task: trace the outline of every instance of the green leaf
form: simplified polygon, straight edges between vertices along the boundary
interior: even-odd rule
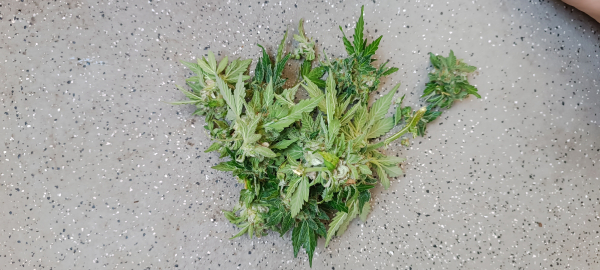
[[[271,147],[271,148],[276,149],[281,149],[279,150],[285,149],[293,143],[297,141],[299,139],[297,138],[295,139],[285,140],[277,142],[276,144]]]
[[[214,143],[205,150],[204,152],[210,152],[218,150],[221,148],[222,144],[218,142],[216,142]]]
[[[341,26],[339,28],[343,35],[343,42],[345,46],[346,50],[348,54],[349,55],[353,55],[355,53],[355,49],[354,48],[345,35]]]
[[[332,120],[334,119],[335,113],[335,109],[337,102],[336,96],[335,82],[334,78],[332,74],[330,74],[327,79],[326,86],[326,106],[327,120],[329,125],[331,125]]]
[[[292,108],[290,114],[280,119],[275,121],[275,120],[268,123],[263,126],[276,130],[280,132],[287,127],[296,121],[302,118],[302,113],[307,112],[311,112],[317,105],[323,97],[322,95],[321,97],[302,100]]]
[[[284,36],[281,41],[278,47],[276,59],[276,63],[277,62],[281,61],[283,53],[283,51],[285,44],[286,39],[287,39],[288,32],[286,29]]]
[[[366,221],[367,217],[371,210],[371,207],[369,202],[366,202],[362,208],[360,215],[360,219],[364,222]]]
[[[294,253],[294,257],[297,257],[298,251],[299,251],[303,244],[303,239],[300,238],[301,224],[297,224],[293,229],[292,234],[292,242]]]
[[[272,79],[270,79],[268,84],[264,91],[263,92],[263,109],[267,110],[269,106],[273,103],[274,95],[273,83]]]
[[[340,224],[339,228],[336,233],[337,236],[341,236],[346,230],[350,223],[356,216],[358,213],[358,207],[356,206],[356,202],[352,202],[351,205],[350,207],[349,205],[349,212],[348,216],[342,224]]]
[[[311,70],[306,76],[308,79],[314,82],[318,80],[323,77],[326,71],[326,67],[322,66],[320,66]]]
[[[333,171],[336,167],[339,161],[339,158],[336,156],[330,153],[323,151],[319,153],[323,158],[325,166],[331,171]]]
[[[197,100],[188,100],[186,101],[181,101],[169,102],[169,104],[174,105],[179,105],[192,104],[196,104],[200,102]]]
[[[303,149],[297,144],[293,144],[287,148],[284,152],[283,155],[293,159],[295,160],[299,159],[303,157],[304,153]]]
[[[329,142],[328,146],[329,146],[333,145],[334,141],[338,134],[341,127],[341,124],[339,120],[334,118],[329,122],[328,133],[329,139],[328,137]]]
[[[268,226],[275,226],[281,223],[282,220],[284,215],[284,212],[277,210],[278,211],[274,211],[268,216],[267,221],[265,225]]]
[[[238,167],[233,164],[235,164],[234,162],[236,161],[228,161],[226,162],[222,162],[217,165],[213,166],[212,168],[216,170],[225,171],[233,171],[236,169],[238,169]]]
[[[244,74],[246,72],[252,61],[252,59],[247,59],[245,60],[240,61],[238,60],[234,60],[227,68],[225,73],[227,78],[237,78],[240,74]]]
[[[363,39],[364,22],[363,18],[364,8],[364,4],[361,8],[361,14],[358,21],[356,25],[353,44],[354,42],[354,48],[356,52],[356,54],[360,55],[363,51],[364,48]]]
[[[306,177],[302,177],[300,181],[291,198],[290,205],[291,203],[291,216],[294,217],[299,213],[304,203],[308,201],[309,191],[309,185],[308,178]]]
[[[215,57],[212,51],[208,51],[208,57],[207,62],[209,65],[212,71],[215,72],[217,69],[217,65]],[[215,73],[216,76],[219,73]]]
[[[441,63],[438,57],[439,56],[437,56],[430,52],[429,54],[430,56],[430,60],[432,64],[435,68],[440,69],[441,67]]]
[[[306,220],[302,223],[302,227],[300,233],[300,239],[305,241],[303,241],[303,246],[308,254],[310,267],[312,267],[312,263],[315,247],[316,249],[316,239],[315,230],[311,230],[309,226],[309,222],[310,221]]]
[[[383,36],[381,36],[378,38],[369,45],[366,47],[364,55],[366,56],[370,56],[374,54],[378,48],[379,43]]]
[[[392,67],[386,70],[386,71],[382,73],[382,76],[387,76],[394,73],[398,71],[399,69],[395,67]]]
[[[472,94],[478,98],[482,98],[481,97],[477,92],[479,90],[473,86],[467,83],[463,83],[465,84],[460,85],[466,89],[467,93]]]
[[[358,206],[360,210],[360,212],[361,214],[365,203],[368,203],[371,197],[371,194],[369,190],[362,190],[364,191],[360,191],[358,198],[359,202]]]
[[[349,214],[346,212],[337,212],[331,223],[329,225],[329,229],[327,232],[327,234],[325,246],[326,248],[333,235],[337,232],[339,228],[346,220]]]
[[[317,98],[325,95],[322,91],[316,84],[306,77],[304,77],[304,82],[305,80],[306,85],[303,85],[304,88],[308,93],[311,98]],[[326,112],[326,99],[324,99],[318,104],[319,108],[322,112]]]
[[[181,61],[184,65],[188,67],[190,70],[199,75],[203,74],[202,69],[199,65],[194,63],[183,61]]]
[[[339,211],[344,212],[348,212],[348,209],[346,205],[345,204],[335,200],[332,200],[327,203],[329,206]]]
[[[369,113],[369,117],[372,122],[373,123],[383,118],[387,112],[391,105],[393,98],[393,97],[400,85],[401,84],[397,84],[392,90],[382,97],[377,100],[372,106]]]
[[[367,134],[366,138],[369,139],[376,138],[386,134],[388,132],[394,127],[394,117],[386,117],[388,118],[381,119],[374,123]]]
[[[217,74],[219,74],[224,70],[228,63],[228,58],[226,55],[220,62],[217,68]]]
[[[449,70],[450,69],[454,68],[456,66],[457,60],[455,56],[453,51],[451,49],[449,55],[446,59]]]
[[[201,59],[199,58],[198,57],[197,62],[199,66],[205,74],[216,76],[215,70],[213,70],[209,64],[208,64],[204,58]]]
[[[265,157],[269,158],[273,158],[277,156],[272,150],[266,147],[262,146],[256,146],[255,151],[257,153]]]
[[[406,159],[401,157],[389,156],[385,156],[383,157],[377,158],[376,161],[377,163],[385,166],[396,165],[397,165],[405,161]]]
[[[282,222],[280,234],[280,236],[282,236],[289,231],[289,230],[294,224],[294,218],[292,218],[290,213],[286,213],[283,217]]]
[[[380,181],[383,186],[385,190],[389,189],[390,185],[390,181],[386,173],[383,169],[381,165],[376,164],[376,170]]]
[[[189,99],[197,102],[197,101],[201,100],[201,97],[198,96],[193,93],[188,91],[182,87],[178,85],[177,84],[177,88],[189,98]]]
[[[243,104],[245,100],[246,92],[244,86],[243,77],[241,73],[238,77],[238,80],[234,92],[235,108],[236,116],[240,116],[242,112]]]
[[[399,166],[395,165],[390,165],[386,166],[382,166],[388,177],[395,177],[403,175],[403,171],[402,170]]]
[[[238,224],[239,223],[239,219],[235,214],[233,211],[223,211],[223,212],[225,216],[230,222],[234,224]]]
[[[216,83],[218,87],[223,98],[230,108],[233,113],[234,111],[234,114],[238,111],[236,105],[237,107],[236,101],[233,95],[231,90],[228,86],[221,78],[217,76],[216,79]],[[232,120],[234,119],[229,119]]]
[[[250,224],[244,224],[246,225],[242,226],[240,232],[237,233],[237,234],[230,238],[230,240],[241,236],[245,234],[248,230],[250,228]]]

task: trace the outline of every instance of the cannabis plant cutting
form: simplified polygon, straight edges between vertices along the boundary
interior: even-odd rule
[[[224,211],[226,218],[238,227],[239,231],[233,238],[247,234],[250,238],[263,236],[269,231],[277,232],[283,237],[290,231],[295,257],[302,246],[306,250],[311,265],[318,237],[324,237],[326,247],[333,236],[343,234],[353,219],[359,217],[364,221],[370,211],[371,189],[379,183],[386,189],[390,187],[390,178],[404,174],[399,164],[405,159],[385,154],[385,147],[405,134],[423,135],[427,123],[439,117],[443,110],[451,107],[454,102],[472,94],[478,97],[477,89],[468,83],[467,75],[477,69],[456,59],[452,50],[447,58],[430,54],[430,59],[434,69],[424,91],[423,97],[428,106],[416,110],[401,105],[401,98],[394,114],[387,116],[399,84],[369,106],[369,95],[379,88],[381,78],[399,70],[384,63],[375,67],[374,57],[382,36],[370,43],[363,35],[364,22],[361,8],[361,15],[356,25],[352,42],[343,34],[342,40],[348,54],[344,59],[330,59],[324,55],[319,61],[315,54],[315,43],[305,35],[302,20],[299,25],[299,35],[293,35],[298,44],[293,53],[284,53],[286,33],[273,60],[261,45],[262,55],[258,60],[252,77],[248,75],[251,60],[231,60],[226,57],[217,62],[212,52],[195,63],[183,63],[197,75],[186,80],[190,90],[179,87],[189,100],[175,103],[196,105],[195,115],[205,115],[205,128],[214,142],[206,151],[217,151],[225,160],[212,168],[230,172],[243,185],[238,204],[230,211]],[[282,77],[282,72],[290,57],[301,61],[297,82],[286,88],[286,79]],[[308,98],[299,100],[296,96],[299,91],[307,91]],[[395,134],[387,135],[396,125],[401,127]]]

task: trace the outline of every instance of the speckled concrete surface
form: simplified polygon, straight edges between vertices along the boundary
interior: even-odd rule
[[[173,107],[164,102],[184,99],[174,86],[183,83],[190,72],[179,63],[212,50],[224,55],[258,57],[257,42],[273,50],[286,28],[294,30],[299,19],[306,18],[306,34],[317,39],[319,48],[336,57],[344,53],[337,25],[350,29],[359,15],[359,1],[279,1],[103,0],[8,0],[0,2],[0,138],[3,143],[0,155],[0,269],[288,269],[309,268],[305,252],[295,259],[289,240],[272,235],[259,239],[227,239],[237,231],[220,213],[235,204],[239,188],[230,175],[209,169],[217,162],[217,155],[202,153],[208,145],[201,117],[191,117],[192,107]],[[415,139],[410,147],[392,146],[387,150],[407,157],[406,176],[394,180],[390,190],[377,189],[373,200],[374,210],[367,222],[354,221],[343,237],[335,239],[325,250],[319,241],[313,269],[600,269],[600,32],[599,23],[557,1],[522,1],[468,0],[454,1],[412,0],[408,1],[371,1],[365,4],[366,29],[371,37],[384,34],[378,56],[401,69],[384,82],[384,92],[399,81],[409,103],[417,104],[429,68],[426,52],[447,54],[450,49],[469,63],[481,68],[472,80],[484,97],[480,100],[471,98],[456,105],[431,126],[427,137]]]

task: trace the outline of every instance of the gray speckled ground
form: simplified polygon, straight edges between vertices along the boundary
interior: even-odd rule
[[[220,213],[235,204],[239,188],[230,175],[209,169],[219,157],[202,152],[209,145],[201,117],[191,117],[192,107],[173,107],[164,102],[184,99],[174,84],[182,84],[190,72],[179,63],[214,50],[225,56],[258,57],[257,42],[272,50],[287,27],[295,31],[297,21],[304,16],[307,34],[317,39],[319,48],[336,57],[344,53],[337,25],[351,30],[359,11],[359,1],[281,1],[103,0],[8,0],[0,2],[0,140],[0,269],[286,269],[309,268],[305,252],[295,259],[289,240],[272,235],[259,239],[227,239],[237,231]],[[406,176],[394,180],[390,190],[377,189],[373,200],[374,210],[367,222],[354,221],[344,236],[333,241],[325,250],[320,240],[313,269],[600,269],[600,24],[558,1],[434,0],[378,1],[366,2],[365,17],[369,38],[384,34],[378,56],[401,69],[384,82],[384,92],[399,81],[409,103],[417,104],[429,70],[427,52],[448,54],[449,50],[481,69],[472,80],[484,98],[461,101],[432,125],[426,138],[414,139],[410,148],[394,145],[387,150],[407,157]]]

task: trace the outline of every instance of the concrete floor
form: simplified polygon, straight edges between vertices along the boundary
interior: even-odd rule
[[[65,0],[8,0],[0,2],[0,140],[0,269],[307,269],[306,252],[294,258],[289,234],[283,239],[274,234],[258,239],[229,239],[238,229],[227,222],[220,210],[232,208],[240,188],[230,174],[210,170],[219,156],[202,152],[209,145],[201,117],[191,117],[192,106],[172,106],[164,102],[184,99],[174,84],[183,84],[190,71],[178,61],[190,60],[211,50],[223,55],[258,58],[258,42],[273,51],[286,28],[296,31],[297,20],[306,18],[306,33],[317,40],[319,49],[337,57],[344,54],[338,24],[349,33],[358,17],[361,1],[319,1]],[[395,145],[387,150],[407,157],[406,176],[395,179],[390,190],[376,189],[372,203],[374,208],[367,223],[355,219],[344,236],[334,239],[327,248],[319,241],[312,269],[600,269],[600,24],[556,0],[536,1],[460,0],[454,1],[411,0],[407,1],[371,1],[365,4],[365,21],[369,39],[384,34],[377,57],[401,69],[383,82],[383,93],[399,81],[407,103],[417,105],[429,72],[428,52],[447,54],[452,48],[458,57],[480,68],[472,80],[484,98],[471,98],[459,103],[429,127],[427,137],[414,139],[410,147]]]

